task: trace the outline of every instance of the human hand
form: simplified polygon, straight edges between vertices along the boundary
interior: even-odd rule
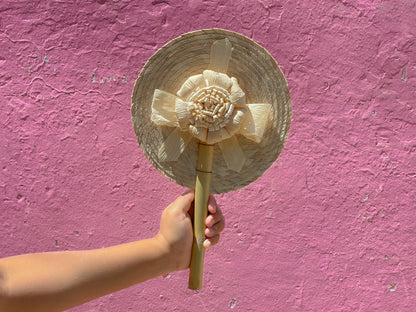
[[[161,220],[160,230],[156,238],[165,245],[173,266],[173,270],[179,270],[188,268],[190,264],[193,239],[193,231],[192,224],[194,201],[195,196],[194,191],[189,191],[180,196],[164,210]],[[213,196],[209,195],[208,208],[209,214],[205,222],[207,227],[205,231],[206,239],[203,247],[208,248],[217,244],[219,240],[219,234],[224,229],[225,223],[223,215],[221,210],[218,206]]]

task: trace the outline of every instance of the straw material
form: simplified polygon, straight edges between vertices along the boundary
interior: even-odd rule
[[[139,144],[150,161],[160,172],[173,181],[189,188],[194,188],[199,139],[188,132],[181,131],[180,127],[181,121],[172,122],[171,117],[172,113],[167,111],[156,112],[162,117],[155,123],[155,107],[152,114],[152,104],[154,100],[174,101],[172,95],[178,94],[189,77],[200,75],[206,70],[226,67],[227,75],[237,80],[239,85],[244,92],[249,113],[245,118],[242,125],[247,135],[238,133],[214,145],[211,189],[211,193],[224,193],[244,187],[260,177],[275,161],[282,150],[288,134],[291,118],[291,104],[287,83],[279,67],[267,51],[250,39],[234,32],[217,29],[206,29],[185,34],[169,42],[154,54],[145,65],[136,81],[132,96],[132,120]],[[219,62],[210,53],[215,54],[215,45],[225,45],[231,43],[232,49],[228,64]],[[255,126],[262,114],[270,120],[264,121],[265,128]],[[237,154],[244,155],[244,160],[239,162],[233,154],[233,150]],[[177,152],[171,149],[177,144]],[[255,103],[268,103],[272,105],[264,105]],[[177,109],[181,110],[181,105],[176,105]],[[181,132],[181,137],[176,135]]]

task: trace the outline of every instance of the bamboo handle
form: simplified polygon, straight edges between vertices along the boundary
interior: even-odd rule
[[[194,211],[194,238],[190,268],[189,283],[188,285],[189,289],[198,290],[202,288],[203,270],[205,251],[203,245],[205,238],[205,220],[207,216],[207,210],[210,191],[211,175],[212,165],[214,146],[200,143],[198,149],[198,157],[196,173],[195,198]]]

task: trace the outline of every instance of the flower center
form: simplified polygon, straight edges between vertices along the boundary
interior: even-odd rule
[[[189,112],[191,113],[192,117],[190,121],[194,126],[206,128],[211,131],[218,130],[227,124],[234,110],[234,106],[231,102],[230,97],[230,93],[226,90],[218,86],[209,86],[201,89],[192,94],[189,100],[192,103],[189,108]]]

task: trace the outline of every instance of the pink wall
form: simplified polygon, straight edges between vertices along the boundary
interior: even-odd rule
[[[279,63],[288,80],[293,102],[293,121],[287,145],[281,156],[262,178],[244,189],[217,197],[225,213],[227,224],[220,245],[207,253],[204,289],[197,294],[187,289],[187,272],[177,272],[99,299],[70,311],[416,311],[416,92],[416,5],[414,1],[302,1],[232,1],[174,0],[27,1],[7,0],[0,3],[0,206],[0,256],[43,251],[96,248],[152,236],[157,232],[160,213],[183,189],[168,181],[150,165],[137,144],[130,120],[130,97],[136,77],[147,59],[166,42],[187,31],[203,28],[218,27],[240,32],[266,47]]]

